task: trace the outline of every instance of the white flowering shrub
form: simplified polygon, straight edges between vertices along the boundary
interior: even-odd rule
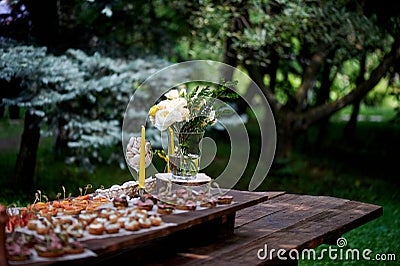
[[[67,161],[71,163],[76,162],[85,167],[92,167],[94,162],[105,162],[118,161],[121,167],[125,166],[121,144],[121,131],[124,112],[131,96],[140,83],[158,70],[170,64],[164,60],[154,57],[128,61],[121,59],[106,58],[96,54],[90,56],[79,50],[68,50],[65,54],[57,56],[46,53],[46,48],[29,46],[19,46],[13,47],[2,45],[0,49],[0,79],[8,81],[16,79],[20,82],[21,92],[17,97],[1,99],[4,105],[15,105],[31,109],[34,113],[42,118],[40,126],[43,134],[54,135],[56,139],[56,149],[67,156]],[[105,154],[102,150],[110,151]]]

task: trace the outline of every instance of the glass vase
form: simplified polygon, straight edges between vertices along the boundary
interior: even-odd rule
[[[180,132],[171,130],[169,135],[168,146],[169,169],[174,179],[194,180],[198,173],[200,168],[201,150],[201,141],[204,135],[204,131],[200,132]]]

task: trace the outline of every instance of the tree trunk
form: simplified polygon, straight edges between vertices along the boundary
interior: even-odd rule
[[[360,107],[361,99],[358,99],[358,100],[354,102],[353,107],[352,113],[350,119],[346,125],[345,129],[344,130],[344,135],[346,140],[351,140],[354,138],[357,124],[357,120],[359,112]],[[364,53],[361,59],[360,64],[360,72],[357,78],[356,83],[357,86],[363,82],[365,81],[366,58],[366,53]]]
[[[224,42],[223,62],[233,67],[236,67],[238,63],[237,56],[237,51],[233,47],[235,41],[233,37],[227,37]],[[230,24],[230,32],[242,32],[245,27],[243,23],[249,21],[249,15],[246,8],[245,9],[246,1],[240,5],[242,11],[241,16],[236,16],[231,19]],[[233,75],[233,69],[223,68],[227,72],[221,74],[225,81],[232,81]]]
[[[344,135],[346,140],[350,140],[349,141],[354,139],[357,123],[358,116],[359,112],[361,99],[359,100],[358,100],[353,104],[353,108],[350,119],[349,120],[344,129]]]
[[[233,81],[234,69],[238,64],[237,51],[233,47],[235,41],[233,37],[227,37],[224,43],[223,62],[233,67],[234,68],[223,68],[221,76],[224,81]],[[245,27],[243,23],[247,22],[249,18],[248,10],[244,8],[245,3],[242,3],[242,12],[241,16],[237,17],[233,17],[230,22],[231,23],[230,28],[230,32],[242,32]],[[234,101],[237,105],[237,112],[240,114],[245,113],[247,109],[247,103],[242,99],[244,98],[240,98]],[[245,98],[251,97],[252,92],[250,87],[249,89],[248,87]]]
[[[68,136],[69,132],[68,129],[64,128],[67,123],[67,121],[66,120],[61,118],[58,122],[56,138],[55,145],[55,149],[56,153],[60,155],[64,155],[67,153],[68,149]]]
[[[296,125],[295,127],[296,119],[292,116],[291,112],[280,111],[276,117],[277,137],[277,145],[276,149],[275,158],[279,160],[289,158],[291,154],[294,149],[295,144],[297,141],[298,137],[302,132]]]
[[[331,88],[333,80],[330,79],[331,71],[331,64],[326,61],[324,64],[324,68],[322,72],[321,85],[316,97],[316,105],[320,105],[324,104],[329,101],[330,88]],[[329,122],[329,116],[328,116],[324,118],[319,122],[319,130],[317,139],[315,143],[315,147],[320,147],[322,143],[326,136],[327,129]],[[333,60],[335,53],[335,51],[333,51],[328,54],[327,58]]]
[[[325,56],[327,51],[326,47],[320,47],[319,51],[312,56],[309,65],[305,68],[300,86],[296,92],[295,97],[296,103],[296,107],[297,111],[301,111],[306,107],[305,100],[306,99],[308,90],[313,87],[316,80],[317,75],[320,69],[323,64]]]
[[[15,105],[10,105],[9,108],[9,113],[10,119],[18,119],[20,118],[19,113],[20,109],[19,106]]]
[[[277,78],[277,73],[279,65],[279,55],[277,52],[273,51],[270,58],[271,62],[270,66],[269,66],[270,84],[269,83],[270,91],[275,94],[275,90]]]
[[[36,161],[37,152],[40,138],[40,131],[39,124],[40,118],[28,109],[25,114],[24,126],[24,130],[21,139],[20,149],[17,158],[16,166],[15,171],[15,183],[22,191],[27,193],[31,192],[33,184]]]

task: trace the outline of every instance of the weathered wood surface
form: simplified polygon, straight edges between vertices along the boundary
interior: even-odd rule
[[[383,211],[381,206],[331,197],[284,194],[249,208],[238,211],[236,216],[235,233],[233,237],[199,247],[187,248],[163,261],[163,265],[240,265],[285,264],[296,263],[296,261],[282,261],[278,259],[276,251],[280,249],[286,250],[285,256],[288,257],[288,252],[293,249],[300,251],[306,248],[314,248],[323,243],[331,243],[345,233],[382,215]],[[257,254],[261,248],[265,250],[265,244],[268,248],[268,252],[275,249],[273,256],[269,261],[269,256],[264,260],[258,258]],[[262,251],[260,255],[266,255]]]
[[[235,204],[217,208],[164,216],[164,221],[176,223],[176,226],[169,227],[158,231],[128,236],[88,241],[87,246],[98,254],[98,257],[61,263],[67,265],[106,265],[123,263],[129,261],[137,265],[220,265],[297,264],[297,261],[280,261],[274,251],[272,258],[258,259],[257,253],[267,245],[269,251],[283,249],[287,251],[294,249],[301,251],[306,248],[314,248],[323,243],[335,243],[336,239],[346,232],[381,216],[383,211],[381,206],[332,197],[288,194],[281,192],[252,192],[232,191],[228,194],[234,195]]]

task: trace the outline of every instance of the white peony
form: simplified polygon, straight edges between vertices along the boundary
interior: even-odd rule
[[[187,100],[183,98],[177,98],[169,101],[168,107],[167,107],[170,111],[178,109],[182,109],[186,107],[187,105]]]
[[[180,113],[175,111],[171,112],[169,110],[165,109],[164,110],[160,110],[156,113],[155,120],[155,127],[157,127],[160,131],[164,131],[165,130],[170,126],[177,121],[181,120],[181,116]]]
[[[170,100],[175,99],[179,97],[179,94],[178,90],[174,89],[175,90],[171,90],[165,94],[165,97]]]
[[[171,100],[165,100],[161,101],[161,102],[157,104],[157,107],[158,111],[161,110],[169,109],[171,104],[171,102],[170,104]]]

